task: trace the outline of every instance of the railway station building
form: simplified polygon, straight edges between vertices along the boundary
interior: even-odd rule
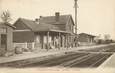
[[[15,46],[20,46],[25,48],[40,49],[47,49],[58,48],[58,49],[67,47],[71,47],[73,46],[74,28],[75,23],[74,25],[74,23],[71,15],[60,15],[59,11],[58,13],[57,11],[54,16],[44,16],[46,17],[40,16],[39,19],[32,20],[21,18],[18,19],[14,24],[14,26],[17,28],[14,30],[13,41]]]

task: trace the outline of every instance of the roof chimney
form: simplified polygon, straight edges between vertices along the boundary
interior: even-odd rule
[[[36,17],[35,21],[38,25],[39,23],[39,19],[37,18]]]
[[[42,16],[39,16],[39,18],[42,18]]]
[[[57,12],[55,14],[55,20],[58,21],[59,21],[60,14],[61,13]]]

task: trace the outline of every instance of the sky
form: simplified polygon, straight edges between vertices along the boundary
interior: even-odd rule
[[[111,36],[111,38],[115,39],[115,0],[78,0],[78,18],[78,31],[79,33],[83,32],[95,35],[106,34],[110,34]],[[61,15],[70,14],[73,16],[73,20],[75,16],[74,13],[74,0],[0,0],[0,14],[3,11],[8,9],[10,11],[12,19],[13,19],[12,22],[13,24],[19,17],[23,18],[32,19],[39,18],[39,16],[50,16],[55,15],[55,12],[60,12]]]

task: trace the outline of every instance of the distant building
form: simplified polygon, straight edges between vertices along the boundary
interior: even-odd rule
[[[40,48],[45,49],[55,48],[68,47],[72,46],[73,40],[72,36],[74,32],[74,23],[71,15],[61,15],[59,14],[61,13],[57,12],[56,11],[55,16],[50,16],[42,17],[41,15],[39,19],[31,20],[20,18],[14,23],[14,25],[16,28],[14,32],[14,40],[13,40],[16,47],[16,43],[18,45],[20,45],[26,48],[31,48],[35,49],[39,48],[40,50]]]
[[[1,21],[0,26],[0,56],[1,54],[1,53],[5,53],[9,51],[13,50],[13,33],[12,35],[13,31],[13,30],[15,27],[8,23],[2,23]]]
[[[78,35],[78,41],[79,43],[87,45],[87,44],[91,44],[95,42],[95,40],[94,40],[96,36],[89,34],[85,33],[81,33],[79,34]]]

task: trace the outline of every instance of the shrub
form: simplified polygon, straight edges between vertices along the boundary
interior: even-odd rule
[[[0,56],[4,56],[6,52],[5,48],[0,48]]]
[[[15,54],[22,54],[23,53],[23,49],[20,47],[15,47]]]
[[[29,52],[31,50],[28,48],[22,48],[23,50],[23,52]]]

